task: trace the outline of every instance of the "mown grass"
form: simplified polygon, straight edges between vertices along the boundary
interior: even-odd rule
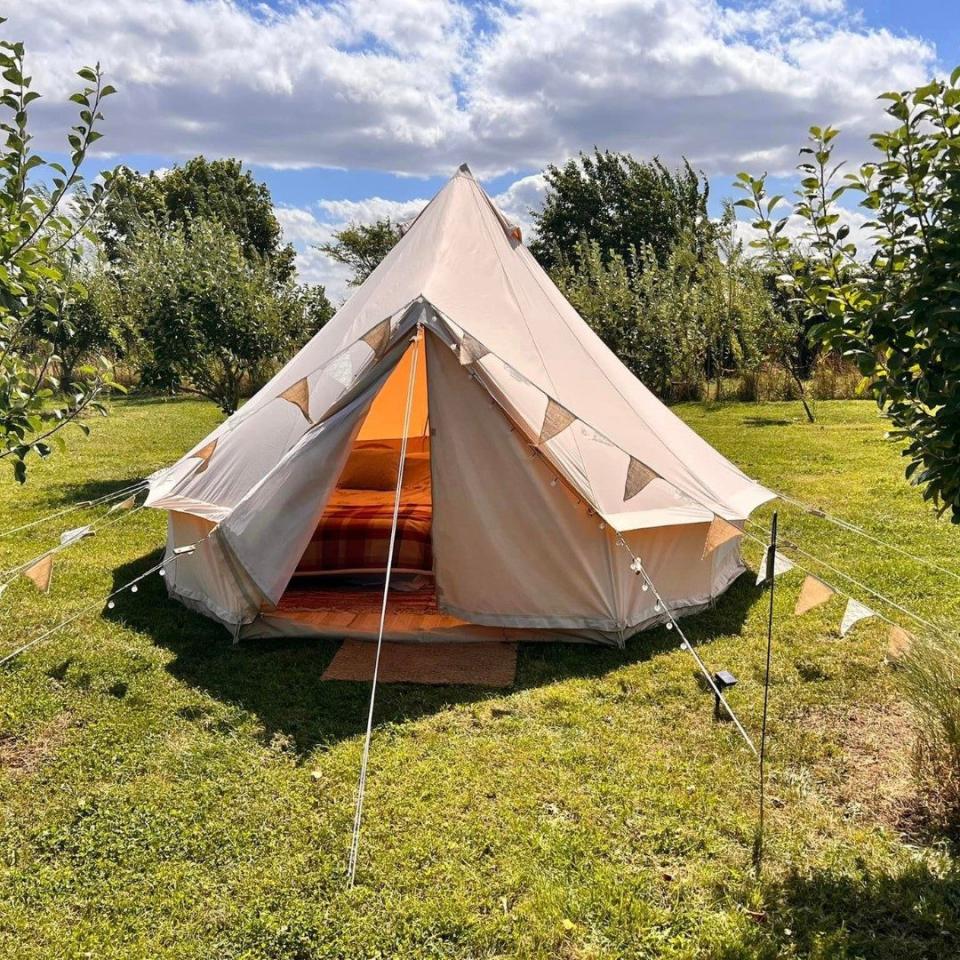
[[[335,645],[311,642],[247,643],[232,649],[226,631],[166,600],[159,577],[26,654],[0,676],[0,956],[21,958],[646,957],[955,957],[960,951],[960,876],[952,848],[935,837],[903,837],[894,803],[910,748],[894,671],[884,665],[885,627],[870,620],[839,640],[840,598],[798,619],[791,613],[801,572],[779,579],[770,736],[771,801],[763,876],[757,880],[751,859],[756,819],[756,765],[729,723],[717,723],[691,661],[666,630],[644,633],[620,651],[561,645],[523,647],[515,689],[383,687],[379,694],[357,888],[346,890],[344,875],[367,687],[318,680]],[[879,537],[957,570],[958,531],[937,520],[901,477],[899,457],[870,403],[820,403],[818,425],[806,425],[794,404],[684,406],[678,411],[709,440],[760,480],[860,523]],[[137,478],[174,458],[216,423],[217,412],[205,403],[124,401],[64,456],[36,467],[25,490],[0,480],[0,531]],[[164,534],[164,516],[144,510],[63,554],[47,597],[20,580],[0,600],[0,652],[7,651],[153,563]],[[781,505],[782,534],[929,618],[956,618],[958,583]],[[766,598],[747,575],[710,611],[686,623],[709,664],[740,677],[730,700],[752,732],[760,729]],[[0,542],[0,566],[7,568],[49,546],[53,535],[87,517],[79,513],[54,526]]]

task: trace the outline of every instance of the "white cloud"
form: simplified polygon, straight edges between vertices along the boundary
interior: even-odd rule
[[[575,0],[521,0],[510,11],[497,14],[498,32],[477,51],[469,85],[471,130],[483,165],[495,166],[508,157],[522,157],[530,167],[568,156],[594,144],[675,161],[682,153],[709,172],[729,172],[751,157],[763,155],[777,172],[790,168],[808,125],[838,121],[861,140],[882,117],[874,96],[892,82],[903,85],[922,82],[934,67],[934,48],[920,40],[860,28],[836,11],[839,4],[756,3],[749,7],[750,17],[703,0],[601,0],[587,5]]]
[[[525,242],[532,238],[534,229],[531,212],[541,207],[546,191],[546,180],[541,173],[518,179],[504,191],[491,199],[510,221],[520,226]]]
[[[401,223],[417,215],[428,200],[395,201],[377,197],[371,197],[360,201],[325,199],[317,201],[311,208],[279,207],[277,213],[286,240],[294,245],[297,251],[297,268],[300,281],[323,284],[332,302],[339,303],[352,292],[348,284],[351,274],[350,270],[332,260],[316,248],[320,245],[332,240],[334,232],[352,223],[372,223],[380,219],[390,218],[394,223]]]
[[[321,209],[328,218],[338,223],[371,223],[377,220],[389,218],[393,223],[399,224],[417,216],[429,199],[416,199],[408,201],[390,200],[375,196],[358,201],[346,200],[319,200],[316,206]]]
[[[39,140],[47,147],[67,115],[62,104],[73,83],[70,68],[99,59],[120,93],[108,102],[105,147],[117,153],[146,153],[177,158],[203,152],[272,165],[358,167],[412,174],[447,173],[465,158],[482,175],[538,168],[597,145],[675,161],[683,154],[708,171],[727,173],[747,162],[785,171],[811,123],[836,123],[846,127],[845,148],[855,153],[882,117],[874,96],[889,86],[905,87],[925,80],[935,68],[935,49],[926,41],[866,27],[844,0],[753,0],[734,6],[706,0],[520,0],[476,8],[463,0],[350,0],[288,2],[278,10],[223,0],[32,0],[14,7],[4,33],[27,41],[30,69],[46,99],[37,112]]]

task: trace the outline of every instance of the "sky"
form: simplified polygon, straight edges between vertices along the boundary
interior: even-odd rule
[[[530,213],[543,197],[543,168],[598,146],[677,163],[683,156],[709,177],[715,214],[737,171],[768,172],[779,190],[786,187],[809,125],[831,123],[844,131],[838,150],[853,163],[867,157],[867,135],[884,123],[877,93],[917,85],[960,64],[960,21],[953,0],[451,0],[18,0],[6,10],[5,38],[23,40],[35,89],[42,93],[32,117],[37,148],[56,160],[70,122],[76,68],[99,61],[118,94],[106,100],[97,169],[123,163],[142,171],[166,169],[196,154],[238,157],[270,188],[286,238],[296,246],[301,279],[325,284],[335,302],[347,295],[346,272],[315,249],[350,221],[412,217],[462,161],[467,162],[502,209],[530,233]]]

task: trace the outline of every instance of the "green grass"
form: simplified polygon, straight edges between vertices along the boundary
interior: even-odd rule
[[[772,802],[762,880],[750,864],[756,817],[756,765],[729,723],[716,723],[692,662],[665,629],[642,634],[621,651],[575,646],[529,646],[521,649],[517,686],[509,691],[385,686],[379,692],[357,888],[343,883],[368,687],[318,680],[336,645],[319,642],[246,643],[232,649],[226,631],[166,599],[158,576],[28,653],[0,675],[0,957],[33,958],[284,958],[955,957],[960,951],[960,874],[950,846],[934,838],[904,840],[887,800],[888,786],[909,756],[894,671],[884,665],[885,628],[871,620],[839,640],[840,598],[798,619],[790,615],[801,573],[779,579],[770,744]],[[682,406],[679,413],[717,447],[762,481],[860,523],[881,538],[959,570],[960,532],[937,520],[902,478],[899,452],[883,440],[884,425],[869,402],[819,403],[820,423],[807,426],[794,404]],[[0,531],[135,479],[174,459],[216,423],[217,412],[205,403],[124,401],[66,454],[34,468],[26,489],[0,480]],[[0,600],[1,654],[156,562],[166,519],[146,509],[62,554],[48,597],[19,580]],[[782,534],[930,618],[955,619],[959,584],[781,505]],[[710,611],[686,622],[708,663],[740,677],[730,700],[751,731],[759,731],[767,599],[747,575]],[[41,552],[59,531],[91,516],[82,513],[0,544],[2,568]]]

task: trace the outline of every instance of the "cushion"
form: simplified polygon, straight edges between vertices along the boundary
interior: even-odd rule
[[[396,486],[399,457],[398,451],[387,449],[361,449],[352,452],[338,482],[338,487],[362,490],[394,490]]]
[[[362,490],[394,491],[396,486],[399,451],[386,447],[366,447],[354,449],[336,486],[343,488]],[[431,474],[429,453],[412,453],[407,456],[404,469],[404,488],[413,487],[429,487]]]

